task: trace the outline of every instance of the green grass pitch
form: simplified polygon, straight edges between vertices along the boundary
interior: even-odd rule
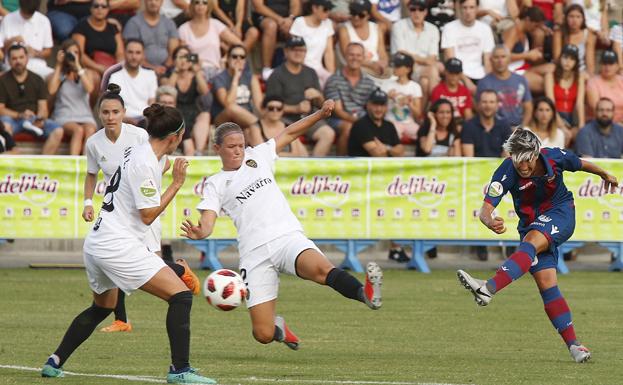
[[[227,313],[212,309],[202,297],[195,297],[192,313],[191,364],[203,374],[216,378],[224,385],[315,384],[412,384],[435,383],[464,384],[531,384],[623,384],[623,294],[621,273],[575,272],[560,278],[559,285],[571,308],[577,335],[593,352],[593,359],[588,364],[576,364],[548,320],[534,283],[528,275],[500,293],[488,308],[478,308],[469,293],[460,286],[453,271],[436,271],[429,275],[414,272],[393,270],[385,272],[383,309],[372,312],[362,304],[343,298],[332,290],[292,277],[282,276],[278,313],[284,315],[290,327],[302,340],[301,349],[294,353],[281,344],[260,345],[252,339],[247,311],[243,308]],[[65,370],[84,374],[140,376],[151,382],[114,378],[68,376],[62,379],[42,379],[36,371],[10,369],[5,366],[40,367],[59,342],[73,317],[89,305],[91,300],[84,271],[0,269],[0,384],[76,384],[101,385],[151,383],[164,380],[169,362],[169,352],[165,326],[166,304],[142,292],[126,299],[128,315],[135,329],[132,333],[107,334],[96,331],[65,365]],[[490,272],[471,272],[484,279]],[[201,279],[209,272],[200,272]]]

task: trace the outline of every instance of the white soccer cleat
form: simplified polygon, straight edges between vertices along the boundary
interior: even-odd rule
[[[572,357],[575,361],[577,363],[584,363],[588,361],[591,357],[591,353],[585,346],[581,345],[571,345],[569,348],[570,353]]]
[[[487,306],[490,302],[492,298],[492,295],[486,287],[486,281],[473,278],[466,272],[462,270],[457,270],[457,276],[459,281],[467,290],[471,291],[474,296],[475,302],[480,306]]]
[[[374,262],[368,262],[366,269],[366,278],[363,295],[365,303],[372,309],[375,310],[379,309],[382,305],[381,289],[383,277],[383,273],[379,265]]]

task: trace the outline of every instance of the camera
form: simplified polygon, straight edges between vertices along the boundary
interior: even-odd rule
[[[192,54],[188,54],[187,57],[188,61],[192,63],[198,63],[198,55],[196,54],[190,53]]]
[[[75,55],[70,52],[66,52],[65,55],[65,60],[68,62],[74,62],[76,59]]]

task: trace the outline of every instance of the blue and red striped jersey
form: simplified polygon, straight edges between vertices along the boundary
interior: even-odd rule
[[[555,148],[542,148],[538,159],[544,164],[546,171],[545,176],[540,176],[525,178],[520,177],[516,170],[510,157],[504,160],[494,173],[486,193],[484,200],[495,207],[499,204],[503,196],[508,192],[512,194],[515,210],[519,218],[519,230],[531,224],[542,214],[554,207],[565,205],[573,206],[573,195],[566,187],[563,180],[563,171],[577,171],[581,169],[582,165],[580,158],[572,152]]]

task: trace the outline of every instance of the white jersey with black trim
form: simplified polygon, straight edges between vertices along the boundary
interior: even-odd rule
[[[292,212],[285,197],[277,184],[273,173],[274,162],[278,157],[276,153],[276,144],[273,138],[255,147],[245,149],[244,159],[240,169],[233,171],[221,171],[207,179],[204,186],[201,203],[196,208],[201,211],[210,209],[219,215],[227,215],[232,219],[237,230],[240,255],[244,255],[255,248],[279,237],[284,234],[295,231],[303,231],[301,224]]]
[[[147,142],[125,149],[123,158],[111,178],[106,188],[103,205],[99,215],[85,241],[84,250],[92,255],[103,256],[109,255],[113,256],[138,247],[144,247],[145,239],[149,227],[142,222],[139,209],[156,207],[160,205],[161,179],[162,175],[160,166],[150,144]]]

